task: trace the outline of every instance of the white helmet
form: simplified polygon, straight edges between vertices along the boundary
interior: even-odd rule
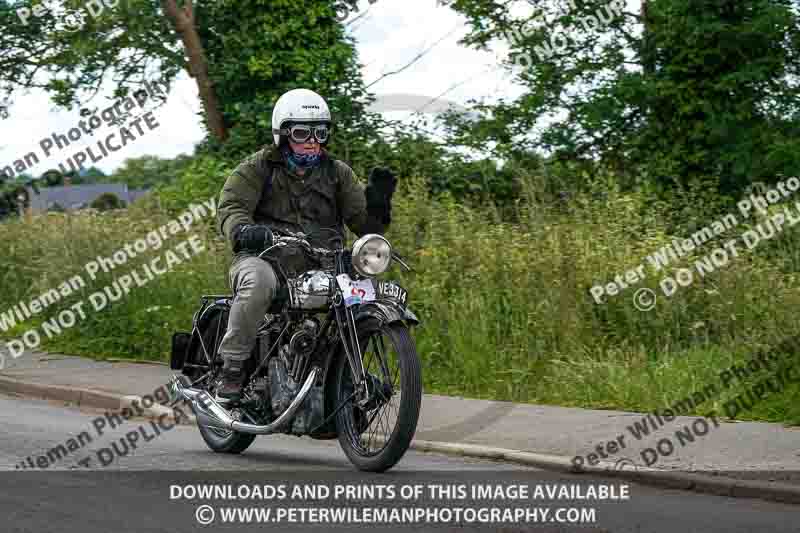
[[[331,115],[327,104],[321,96],[313,91],[306,89],[294,89],[283,94],[276,103],[272,115],[272,126],[275,145],[280,145],[280,131],[284,126],[286,122],[326,122],[331,123]]]

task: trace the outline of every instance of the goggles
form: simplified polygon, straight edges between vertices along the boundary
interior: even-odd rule
[[[311,125],[305,124],[296,124],[279,130],[278,134],[287,136],[291,142],[300,144],[308,142],[313,137],[315,141],[321,144],[327,142],[330,136],[331,130],[330,126],[326,124]]]

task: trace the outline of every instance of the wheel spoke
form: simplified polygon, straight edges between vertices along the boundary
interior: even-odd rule
[[[375,425],[375,431],[376,435],[380,430],[380,435],[381,435],[385,434],[383,430],[383,420],[379,410],[377,418],[377,422]]]
[[[367,445],[365,450],[368,454],[370,452],[371,448],[372,439],[374,435],[374,432],[370,432],[369,435]]]
[[[374,420],[381,410],[378,408],[372,411],[374,412],[372,413],[366,426],[367,428],[372,427]]]
[[[393,388],[396,388],[398,373],[399,375],[399,357],[397,361],[393,360],[394,364],[394,373],[389,370],[388,366],[392,366],[389,363],[389,358],[385,354],[385,348],[383,343],[383,339],[381,336],[379,348],[381,361],[384,366],[385,376],[389,381]]]
[[[368,433],[367,448],[364,450],[368,453],[372,452],[370,446],[373,440],[373,438],[378,432],[379,428],[384,428],[385,433],[385,427],[383,423],[383,418],[381,415],[382,411],[381,407],[377,408],[370,414],[368,422],[365,429]],[[375,424],[375,418],[378,418],[378,422],[379,423]]]
[[[383,340],[383,336],[379,334],[379,339],[376,343],[378,351],[378,357],[381,367],[381,371],[383,372],[384,380],[389,380],[391,374],[388,368],[387,364],[387,359],[385,353]]]
[[[369,349],[369,346],[374,343],[373,342],[373,338],[374,337],[370,336],[367,341],[366,347],[364,349],[365,356]],[[372,352],[370,352],[370,358],[364,365],[365,373],[369,373],[369,366],[372,360]]]
[[[378,420],[378,424],[374,424],[373,429],[371,433],[370,442],[372,441],[372,436],[379,435],[380,423],[381,422],[380,417],[380,410],[376,410],[376,411],[375,415],[377,415]],[[373,422],[375,417],[375,416],[373,416]]]
[[[382,409],[382,413],[380,417],[382,422],[382,426],[385,428],[384,430],[385,439],[387,442],[392,432],[392,427],[390,426],[389,417],[388,418],[389,413],[389,409]],[[385,425],[383,424],[385,420]]]

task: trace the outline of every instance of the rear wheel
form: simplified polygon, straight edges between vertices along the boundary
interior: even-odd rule
[[[257,435],[237,432],[215,428],[211,428],[198,425],[201,436],[211,450],[218,453],[240,454],[253,443]],[[218,312],[201,328],[203,343],[213,357],[218,357],[217,348],[226,329],[227,324],[220,324],[221,321],[227,318],[227,313]],[[214,397],[216,392],[216,385],[219,381],[221,373],[221,366],[215,366],[215,373],[203,382],[201,387]],[[198,361],[206,360],[202,347],[197,343],[197,353],[191,354],[191,360]],[[236,409],[230,412],[234,418],[241,419],[242,413]]]
[[[343,450],[351,462],[362,471],[381,472],[393,467],[403,456],[408,449],[415,433],[419,416],[422,393],[420,363],[414,342],[406,326],[402,324],[382,324],[375,319],[368,319],[358,325],[359,343],[361,347],[369,394],[361,405],[354,396],[354,379],[347,357],[340,357],[337,372],[337,406],[347,402],[337,415],[336,422],[339,440]]]
[[[198,425],[201,435],[209,448],[215,452],[220,453],[239,454],[246,450],[253,442],[257,435],[237,432],[215,428],[211,428]],[[234,410],[231,413],[237,420],[241,415]]]

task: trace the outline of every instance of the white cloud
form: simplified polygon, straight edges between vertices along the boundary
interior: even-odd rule
[[[73,128],[80,128],[79,123],[86,120],[77,109],[71,110],[56,109],[43,91],[32,91],[16,99],[11,109],[11,118],[2,122],[2,135],[0,139],[0,171],[8,165],[13,165],[18,160],[34,161],[33,154],[40,160],[25,171],[35,177],[62,164],[69,170],[68,158],[88,147],[100,158],[102,154],[96,143],[115,133],[114,145],[121,143],[118,127],[103,124],[91,135],[81,133],[80,139],[60,149],[56,146],[49,150],[49,158],[42,144],[46,139],[67,134]],[[108,173],[116,168],[127,158],[149,155],[171,157],[192,151],[195,143],[203,138],[203,131],[197,115],[200,106],[194,81],[185,76],[176,81],[170,90],[167,103],[152,111],[159,125],[152,131],[143,126],[144,136],[134,132],[136,139],[117,152],[111,152],[96,163],[86,162],[85,167],[94,165]],[[85,107],[99,113],[116,103],[112,100],[98,97]],[[105,93],[110,94],[113,90],[113,86],[108,86]]]
[[[413,0],[409,2],[378,0],[368,10],[365,16],[353,24],[353,35],[357,39],[359,55],[364,67],[362,73],[367,84],[377,80],[385,73],[400,69],[427,48],[432,47],[422,58],[400,73],[388,76],[370,88],[377,94],[412,94],[436,97],[446,92],[445,99],[461,104],[475,98],[491,98],[513,95],[518,92],[493,53],[473,50],[457,43],[468,31],[466,19],[446,6],[437,6],[437,0]]]

